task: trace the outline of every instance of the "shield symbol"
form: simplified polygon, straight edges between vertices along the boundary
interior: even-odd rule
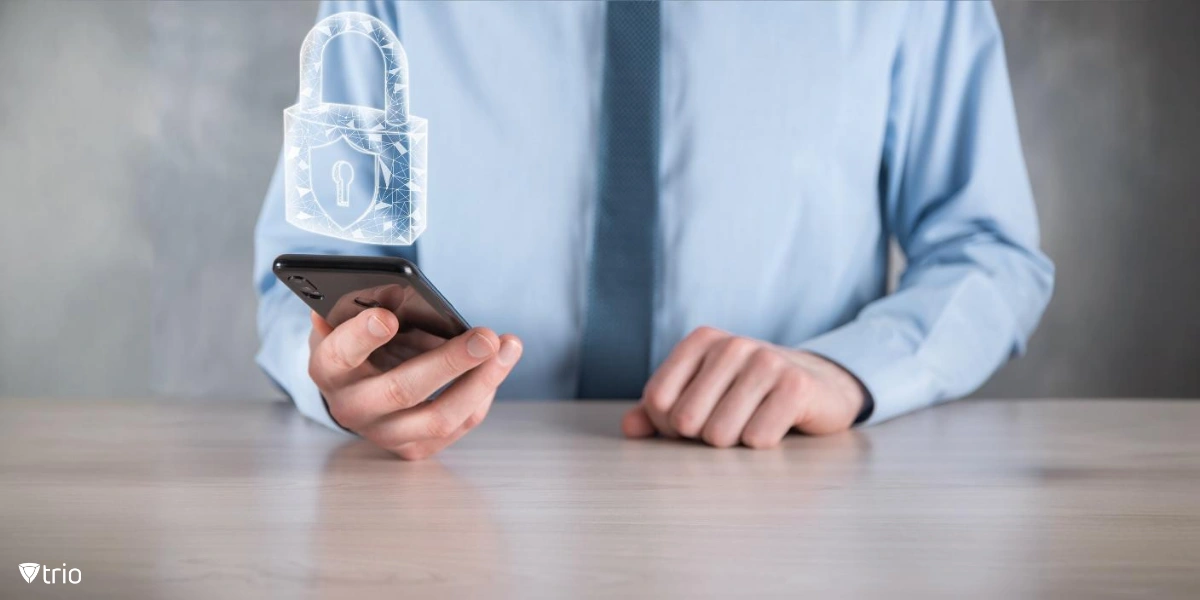
[[[29,584],[37,574],[41,567],[40,563],[21,563],[18,565],[22,576],[26,581]]]
[[[332,141],[310,149],[310,172],[312,191],[320,208],[338,228],[345,230],[357,223],[371,210],[377,200],[379,171],[377,155],[359,148],[342,134]]]

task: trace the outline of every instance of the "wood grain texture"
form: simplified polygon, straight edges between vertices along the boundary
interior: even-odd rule
[[[622,403],[500,403],[480,428],[435,460],[407,464],[306,421],[282,404],[103,401],[1,400],[0,416],[0,598],[95,598],[696,597],[997,598],[1200,597],[1200,401],[973,401],[947,405],[864,430],[823,438],[790,437],[777,451],[716,450],[684,442],[622,440],[617,429]],[[81,568],[80,585],[25,584],[16,571],[21,561]]]

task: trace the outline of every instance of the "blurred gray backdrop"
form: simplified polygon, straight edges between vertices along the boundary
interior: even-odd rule
[[[58,2],[0,1],[0,338],[0,396],[277,397],[253,363],[256,341],[250,268],[252,231],[281,141],[281,110],[295,98],[297,47],[317,15],[315,2]],[[1200,193],[1200,35],[1200,2],[1048,3],[1008,2],[997,6],[1006,42],[1024,145],[1042,220],[1045,248],[1058,265],[1057,293],[1026,357],[1009,366],[978,394],[1003,397],[1072,396],[1200,396]]]

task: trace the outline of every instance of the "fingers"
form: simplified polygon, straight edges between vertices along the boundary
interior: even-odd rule
[[[447,438],[425,440],[403,444],[392,450],[399,457],[406,460],[421,460],[437,453],[456,442],[484,420],[494,400],[494,393],[453,435]]]
[[[519,359],[522,352],[520,341],[514,336],[506,335],[499,343],[500,348],[496,356],[466,374],[440,394],[435,400],[389,414],[362,429],[361,434],[382,447],[392,449],[403,458],[421,458],[454,441],[461,431],[473,429],[485,416],[497,389]],[[433,443],[410,446],[413,442],[429,441]]]
[[[667,437],[699,438],[709,445],[724,448],[742,444],[754,448],[768,448],[777,445],[793,428],[808,434],[824,434],[847,430],[861,409],[865,387],[856,378],[840,366],[814,355],[704,327],[696,330],[679,344],[647,384],[642,401],[623,416],[621,427],[627,437],[646,437],[656,432]]]
[[[626,412],[622,419],[621,428],[624,435],[631,438],[640,438],[652,436],[655,432],[655,427],[648,416],[644,407],[640,404],[635,406]]]
[[[367,378],[347,386],[335,401],[330,401],[330,409],[335,419],[352,430],[394,412],[408,409],[426,400],[442,387],[496,355],[500,348],[500,340],[494,332],[485,328],[476,328],[452,339],[434,350],[414,357],[378,376]],[[430,437],[444,437],[453,432],[453,428],[439,435]],[[436,413],[431,419],[437,419]]]
[[[413,349],[418,353],[423,353],[436,349],[445,343],[447,339],[420,329],[410,329],[412,330],[402,331],[393,338],[393,342],[403,345],[404,347]]]
[[[333,327],[328,324],[326,320],[314,311],[310,311],[310,317],[313,327],[312,331],[321,339],[329,335],[333,331]]]
[[[668,416],[678,397],[700,368],[712,344],[731,336],[719,330],[708,327],[702,327],[695,330],[677,345],[647,383],[643,392],[642,404],[648,417],[658,432],[666,437],[677,437],[678,435]]]
[[[362,312],[336,328],[332,328],[322,319],[313,314],[313,338],[320,340],[312,349],[308,373],[322,391],[352,379],[359,366],[365,362],[372,352],[387,342],[399,327],[395,315],[384,309],[374,308]]]
[[[758,345],[749,339],[731,336],[713,345],[704,360],[700,369],[673,404],[668,414],[668,422],[679,435],[690,438],[698,436],[722,396],[728,391],[736,376],[742,369],[747,359]]]
[[[721,448],[730,447],[737,444],[744,428],[761,402],[775,385],[786,367],[786,359],[776,351],[764,346],[755,352],[735,381],[714,409],[708,421],[704,424],[701,436],[706,443]]]
[[[420,330],[412,330],[406,331],[402,330],[393,336],[389,342],[371,355],[371,364],[381,371],[387,371],[420,354],[436,349],[446,342],[445,338]]]
[[[777,386],[758,407],[741,433],[741,442],[750,448],[761,449],[771,448],[779,444],[797,421],[798,399],[792,392]]]

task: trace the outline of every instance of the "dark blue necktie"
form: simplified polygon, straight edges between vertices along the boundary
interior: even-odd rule
[[[658,2],[608,2],[599,159],[599,190],[587,291],[587,312],[583,338],[578,396],[582,398],[639,398],[649,373],[657,226],[658,113],[660,92],[660,7]]]

